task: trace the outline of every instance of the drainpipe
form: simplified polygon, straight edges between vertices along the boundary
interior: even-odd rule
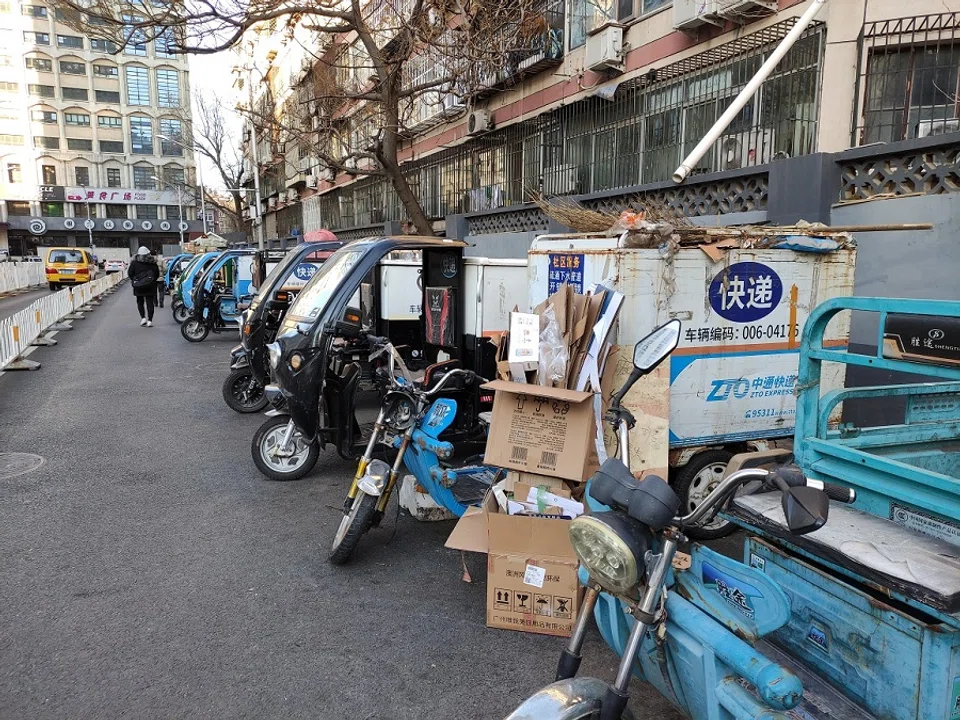
[[[827,2],[827,0],[814,0],[788,34],[724,113],[696,147],[683,161],[672,176],[673,181],[678,184],[683,182],[702,158],[709,150],[773,71]]]

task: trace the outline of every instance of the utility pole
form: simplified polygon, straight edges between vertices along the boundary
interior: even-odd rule
[[[255,198],[255,216],[252,221],[258,226],[257,238],[258,249],[262,251],[265,246],[263,219],[261,209],[261,195],[259,171],[259,159],[257,133],[253,117],[254,103],[252,80],[253,70],[247,65],[248,76],[247,80],[249,103],[252,152]]]

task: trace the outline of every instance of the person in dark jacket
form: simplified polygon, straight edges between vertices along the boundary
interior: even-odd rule
[[[128,269],[128,276],[131,282],[141,320],[141,326],[152,327],[152,323],[156,293],[156,284],[160,274],[159,268],[148,248],[141,246]]]

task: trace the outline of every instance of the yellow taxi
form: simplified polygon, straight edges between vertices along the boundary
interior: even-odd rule
[[[46,278],[51,290],[56,290],[64,285],[83,284],[96,278],[97,266],[90,251],[84,248],[72,247],[53,247],[46,250]]]

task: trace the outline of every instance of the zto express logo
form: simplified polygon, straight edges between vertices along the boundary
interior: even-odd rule
[[[757,321],[769,315],[778,305],[783,295],[783,285],[781,280],[773,269],[760,263],[752,262],[742,262],[733,264],[716,275],[710,285],[709,298],[712,308],[723,318],[733,322],[744,323]]]
[[[309,281],[317,271],[317,267],[310,263],[300,263],[295,269],[294,273],[296,278],[303,281]]]

